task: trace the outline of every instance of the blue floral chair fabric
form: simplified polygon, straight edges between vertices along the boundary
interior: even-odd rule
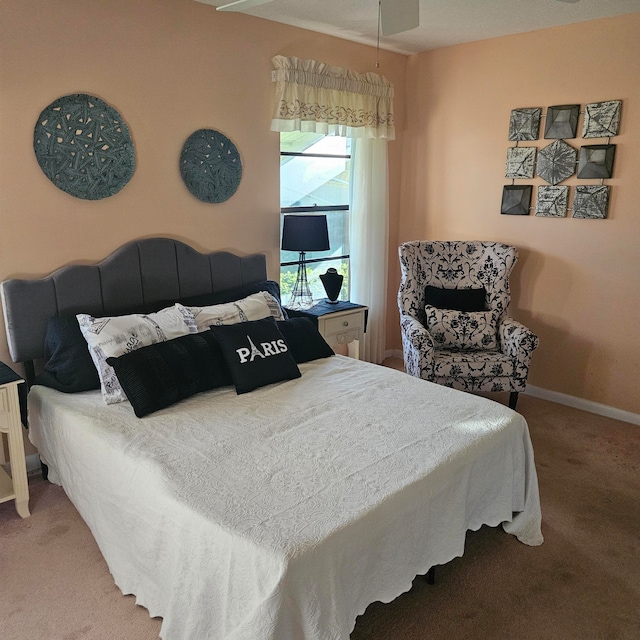
[[[401,279],[398,298],[405,367],[407,373],[439,384],[466,391],[510,391],[509,407],[515,408],[519,392],[525,390],[531,356],[538,343],[538,337],[527,328],[508,316],[510,299],[509,276],[519,256],[516,247],[496,242],[466,241],[433,242],[414,241],[402,244],[399,248]],[[486,288],[486,308],[497,321],[496,333],[497,345],[483,335],[483,340],[492,348],[482,349],[482,341],[476,343],[473,350],[453,347],[433,322],[447,320],[447,313],[435,315],[432,307],[426,310],[425,285],[448,289]],[[454,333],[468,330],[470,313],[452,312]],[[427,326],[433,327],[431,334]]]

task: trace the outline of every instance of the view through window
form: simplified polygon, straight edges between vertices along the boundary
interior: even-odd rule
[[[314,300],[326,298],[326,294],[319,277],[331,266],[344,276],[340,299],[349,300],[349,226],[350,182],[350,139],[336,136],[326,136],[322,134],[299,132],[282,132],[280,136],[280,186],[281,230],[283,216],[290,213],[303,214],[327,214],[330,250],[321,252],[310,252],[306,254],[308,280]],[[281,286],[283,302],[287,303],[296,279],[299,253],[290,251],[281,251]]]

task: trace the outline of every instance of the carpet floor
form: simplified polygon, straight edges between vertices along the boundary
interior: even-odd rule
[[[522,395],[517,408],[528,421],[534,447],[542,502],[544,545],[534,548],[525,546],[499,528],[484,527],[468,534],[464,557],[437,568],[435,586],[417,576],[412,589],[389,604],[373,603],[358,620],[351,640],[637,640],[640,636],[640,427]],[[32,517],[23,520],[17,516],[12,502],[0,504],[0,637],[10,640],[157,640],[161,621],[149,617],[147,610],[136,605],[134,596],[121,596],[91,534],[62,489],[35,477],[30,480]]]

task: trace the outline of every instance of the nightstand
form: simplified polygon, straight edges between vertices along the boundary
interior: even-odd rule
[[[347,344],[350,356],[360,360],[360,342],[363,338],[366,331],[366,326],[368,310],[366,306],[350,302],[340,301],[334,304],[327,301],[319,301],[307,310],[292,310],[285,307],[287,314],[291,317],[307,317],[313,320],[322,336],[332,348],[342,345]]]
[[[18,387],[25,381],[4,363],[0,363],[0,433],[7,434],[9,458],[11,465],[11,478],[0,466],[0,503],[11,500],[15,500],[15,506],[18,513],[23,519],[30,515],[28,503],[29,495],[27,476]]]

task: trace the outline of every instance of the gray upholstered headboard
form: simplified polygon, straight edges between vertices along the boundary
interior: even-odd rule
[[[98,264],[66,266],[41,279],[12,279],[2,282],[1,291],[5,323],[10,354],[14,362],[30,362],[44,357],[44,346],[48,320],[53,316],[85,312],[96,316],[113,315],[141,308],[154,302],[178,300],[192,296],[221,291],[267,279],[265,255],[261,254],[242,257],[226,252],[203,254],[179,241],[166,238],[150,238],[128,242]]]

